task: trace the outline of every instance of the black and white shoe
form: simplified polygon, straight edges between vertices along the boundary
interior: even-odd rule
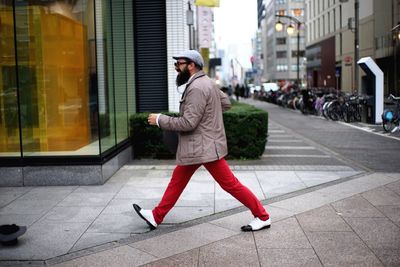
[[[270,228],[271,224],[271,219],[269,218],[268,220],[264,221],[263,221],[257,217],[256,218],[252,220],[249,224],[241,227],[241,230],[245,232],[252,231],[256,231],[261,230],[266,228]]]
[[[133,207],[134,209],[141,218],[147,223],[151,230],[153,230],[157,228],[157,224],[155,221],[153,214],[151,210],[147,210],[140,208],[137,204],[133,204]]]

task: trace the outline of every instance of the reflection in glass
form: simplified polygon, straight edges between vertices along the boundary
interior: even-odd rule
[[[14,29],[12,0],[2,1],[0,3],[0,157],[9,156],[20,156],[20,138],[19,131],[18,108],[16,69],[15,55],[14,36]]]
[[[98,139],[96,67],[94,53],[94,28],[93,1],[16,1],[16,38],[20,100],[23,148],[25,155],[99,155]]]

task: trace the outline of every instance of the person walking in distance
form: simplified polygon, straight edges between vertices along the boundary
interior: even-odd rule
[[[271,220],[269,215],[255,195],[235,177],[224,158],[228,154],[227,143],[223,121],[222,112],[229,109],[231,105],[229,99],[202,70],[204,63],[202,56],[196,50],[187,50],[172,58],[176,59],[175,68],[178,73],[176,80],[178,86],[186,84],[180,103],[179,117],[171,117],[166,115],[151,113],[148,117],[148,123],[159,127],[164,130],[174,131],[178,132],[179,140],[176,155],[177,165],[174,170],[170,181],[159,204],[152,210],[143,209],[136,204],[132,205],[138,214],[149,226],[152,231],[161,223],[166,215],[173,207],[196,170],[203,165],[221,187],[238,200],[250,210],[254,218],[249,224],[241,227],[242,231],[255,231],[270,227]]]

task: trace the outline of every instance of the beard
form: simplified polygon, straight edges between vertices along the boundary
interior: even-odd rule
[[[179,72],[176,78],[176,84],[178,87],[188,82],[189,78],[190,78],[190,74],[188,69],[187,66],[183,69],[183,70]]]

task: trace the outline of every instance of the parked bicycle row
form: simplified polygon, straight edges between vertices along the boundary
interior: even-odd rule
[[[311,88],[299,90],[294,87],[283,90],[271,90],[266,92],[262,90],[254,92],[253,97],[260,100],[276,104],[286,108],[290,108],[299,110],[304,114],[309,114],[318,115],[334,121],[341,120],[349,122],[361,121],[362,113],[370,97],[363,95],[358,95],[346,94],[333,88]]]

